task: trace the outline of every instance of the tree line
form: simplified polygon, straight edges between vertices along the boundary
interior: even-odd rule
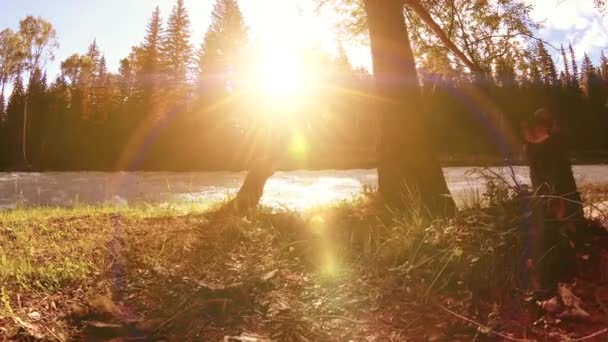
[[[422,73],[424,93],[428,103],[430,125],[438,135],[440,151],[464,153],[488,153],[497,154],[501,157],[509,157],[502,146],[509,131],[519,139],[522,121],[538,108],[545,107],[555,114],[570,148],[575,151],[604,150],[608,149],[608,59],[602,50],[599,65],[594,65],[587,53],[583,55],[580,64],[572,45],[555,47],[562,68],[560,72],[544,41],[534,41],[526,51],[524,57],[518,61],[507,56],[495,60],[490,73],[476,77],[466,76],[447,77],[436,73]],[[498,115],[496,122],[488,122],[492,112]]]
[[[248,31],[236,0],[217,0],[211,15],[211,24],[199,46],[193,47],[190,37],[190,21],[183,0],[178,0],[165,21],[157,7],[151,15],[143,42],[133,48],[128,56],[121,60],[118,72],[108,72],[102,48],[94,40],[87,49],[62,61],[60,75],[49,81],[43,70],[57,46],[53,25],[42,18],[28,17],[21,21],[19,31],[4,30],[0,34],[0,166],[6,169],[31,168],[45,170],[184,169],[240,169],[256,156],[281,152],[293,167],[357,167],[364,162],[356,156],[375,150],[377,120],[373,94],[375,84],[366,69],[352,68],[340,43],[337,57],[311,50],[304,53],[306,60],[314,60],[314,67],[306,72],[317,74],[312,103],[295,103],[278,109],[262,102],[255,106],[238,77],[251,71],[249,58],[259,46],[249,40]],[[438,150],[447,153],[504,155],[500,134],[518,129],[522,117],[540,106],[553,107],[566,128],[572,147],[582,150],[607,148],[608,59],[603,54],[597,67],[586,54],[579,65],[571,45],[560,49],[563,70],[559,73],[546,44],[529,38],[526,47],[485,60],[471,52],[472,61],[483,66],[480,72],[463,73],[444,67],[451,62],[433,50],[416,50],[424,56],[418,66],[423,95],[420,107]],[[265,111],[298,111],[296,115],[265,116]],[[487,117],[492,110],[499,113],[500,121],[488,123]],[[418,42],[412,32],[414,47],[429,46]],[[306,151],[302,153],[283,153],[281,149]],[[12,90],[10,95],[4,93],[9,84]],[[472,91],[485,101],[471,96]]]

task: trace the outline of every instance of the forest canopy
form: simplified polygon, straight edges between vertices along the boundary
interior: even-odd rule
[[[288,145],[284,167],[370,167],[377,138],[371,70],[352,67],[342,41],[336,41],[337,55],[310,49],[283,48],[253,41],[236,0],[218,0],[213,8],[210,27],[201,42],[193,42],[190,36],[192,22],[182,0],[166,15],[157,8],[150,16],[144,37],[121,62],[118,72],[108,70],[103,48],[93,39],[86,51],[79,51],[60,62],[60,73],[51,80],[45,72],[60,42],[51,24],[42,18],[26,17],[17,32],[5,28],[0,34],[0,167],[12,169],[28,165],[36,169],[240,169],[255,155],[281,154],[273,146]],[[531,4],[516,0],[502,1],[427,0],[404,2],[404,11],[422,89],[424,117],[441,154],[487,154],[502,158],[508,157],[484,118],[492,113],[494,131],[517,131],[521,118],[541,106],[553,107],[564,124],[571,144],[575,150],[600,150],[608,147],[607,137],[608,60],[602,51],[600,61],[594,64],[588,55],[576,56],[569,41],[557,47],[535,37],[541,25],[530,18]],[[321,0],[319,10],[338,12],[344,39],[366,39],[366,22],[360,0]],[[471,101],[473,90],[492,103],[492,108]],[[419,5],[428,10],[428,18],[415,9]]]

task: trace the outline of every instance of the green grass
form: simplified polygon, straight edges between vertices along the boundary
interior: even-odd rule
[[[280,340],[297,340],[298,333],[310,340],[336,340],[374,333],[382,341],[398,331],[411,340],[427,339],[431,333],[443,333],[446,328],[428,329],[454,320],[438,310],[436,304],[446,305],[459,312],[471,310],[471,296],[492,302],[501,301],[505,289],[514,288],[517,268],[519,209],[514,205],[497,201],[492,210],[480,209],[481,205],[475,203],[451,220],[429,220],[414,203],[407,212],[389,213],[377,204],[372,193],[355,200],[311,209],[301,213],[264,208],[243,218],[219,210],[217,206],[198,206],[194,204],[165,207],[146,205],[124,207],[24,208],[0,212],[0,326],[7,326],[5,334],[15,334],[24,329],[34,334],[18,322],[31,322],[49,339],[64,340],[84,338],[81,321],[73,318],[75,312],[92,311],[91,298],[105,296],[127,307],[140,319],[165,321],[177,315],[157,333],[179,340],[216,340],[244,329]],[[220,287],[235,283],[248,284],[266,274],[276,274],[266,287],[255,286],[247,295],[248,301],[236,300],[214,311],[191,298],[203,286]],[[387,315],[404,322],[424,318],[426,325],[388,324],[382,319]],[[494,189],[476,196],[505,196],[503,190]],[[594,200],[602,197],[602,191],[587,190]],[[485,325],[489,311],[480,310],[479,318]],[[40,313],[42,318],[32,319],[32,312]],[[192,316],[195,304],[199,314]]]
[[[165,208],[141,205],[134,207],[117,207],[105,206],[101,207],[83,206],[68,209],[62,208],[24,208],[0,212],[0,284],[4,284],[5,288],[17,288],[22,289],[33,288],[54,290],[76,282],[85,283],[90,280],[92,274],[103,272],[107,267],[108,246],[111,240],[117,237],[119,227],[125,225],[127,230],[136,229],[147,219],[158,217],[178,217],[187,214],[192,215],[210,209],[206,207],[198,207],[194,205],[184,205]]]

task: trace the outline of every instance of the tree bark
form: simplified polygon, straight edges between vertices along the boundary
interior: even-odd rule
[[[408,196],[413,196],[414,204],[420,204],[432,214],[452,214],[455,210],[454,201],[450,196],[441,168],[435,157],[435,152],[427,133],[423,116],[421,98],[416,68],[404,17],[402,0],[364,0],[368,23],[374,75],[379,99],[378,104],[381,113],[380,132],[378,151],[378,172],[379,192],[386,204],[392,207],[403,208],[408,205]]]
[[[238,213],[245,214],[257,207],[262,196],[266,182],[274,174],[275,170],[272,159],[260,159],[252,162],[247,175],[241,187],[234,200],[230,204]]]

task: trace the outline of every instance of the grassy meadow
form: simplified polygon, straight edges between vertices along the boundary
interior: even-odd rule
[[[390,213],[378,206],[374,192],[349,201],[299,212],[263,208],[244,217],[225,212],[219,202],[216,206],[178,205],[162,208],[150,205],[122,207],[24,208],[0,212],[0,338],[7,340],[92,340],[303,341],[399,341],[544,340],[560,340],[588,335],[602,327],[602,319],[592,324],[556,323],[541,325],[534,321],[537,304],[518,291],[522,269],[519,264],[521,209],[495,189],[480,196],[496,203],[485,210],[472,202],[454,218],[430,220],[414,203],[407,212]],[[606,188],[583,189],[583,196],[594,202],[608,199]],[[582,292],[580,297],[591,302],[599,316],[602,310],[601,292]]]

